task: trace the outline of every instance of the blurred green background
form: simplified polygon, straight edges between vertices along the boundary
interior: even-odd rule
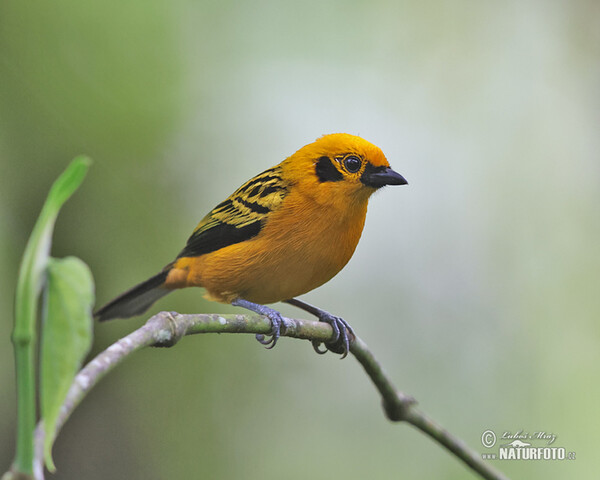
[[[243,182],[323,134],[342,131],[363,136],[383,149],[394,168],[407,177],[410,186],[383,190],[372,199],[363,238],[351,262],[334,280],[303,298],[347,319],[380,359],[400,389],[416,397],[424,410],[482,454],[482,431],[544,431],[558,435],[555,445],[577,453],[576,461],[495,461],[511,477],[537,479],[592,478],[598,471],[600,328],[600,3],[594,0],[569,2],[445,2],[347,1],[259,2],[160,0],[120,2],[0,1],[0,303],[5,308],[0,333],[0,472],[8,468],[14,451],[15,399],[11,335],[14,285],[20,256],[51,182],[77,153],[89,154],[95,161],[86,181],[58,218],[53,255],[78,255],[92,267],[100,304],[157,271],[178,252],[199,219]],[[243,479],[473,479],[463,465],[411,427],[385,421],[374,389],[355,361],[315,355],[307,342],[283,339],[273,351],[264,350],[251,336],[212,335],[185,339],[174,349],[149,349],[132,357],[94,389],[66,425],[55,446],[56,479],[155,479],[178,478]],[[192,289],[167,296],[152,311],[170,309],[182,312],[231,312],[234,308],[204,301],[199,290]],[[143,318],[96,324],[95,353],[140,325]],[[287,315],[305,315],[282,305]]]

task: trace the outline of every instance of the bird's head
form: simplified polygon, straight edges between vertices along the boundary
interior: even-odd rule
[[[365,201],[378,189],[387,185],[404,185],[408,182],[390,167],[389,163],[380,148],[358,136],[341,133],[336,133],[322,136],[314,142],[303,147],[283,162],[284,167],[298,183],[310,188],[317,198],[346,201],[354,199],[360,202]]]

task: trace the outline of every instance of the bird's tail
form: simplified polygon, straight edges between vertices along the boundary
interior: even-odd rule
[[[155,302],[160,298],[171,292],[171,290],[163,287],[170,269],[165,269],[160,273],[137,285],[128,290],[103,306],[94,313],[94,317],[101,321],[117,318],[129,318],[140,314],[146,311]]]

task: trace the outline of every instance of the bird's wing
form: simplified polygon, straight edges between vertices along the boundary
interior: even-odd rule
[[[186,257],[194,257],[215,251],[230,245],[248,240],[258,235],[271,212],[279,207],[287,194],[290,185],[281,176],[281,171],[279,167],[273,167],[252,178],[238,189],[229,197],[213,209],[198,225],[188,240],[186,246],[179,254],[177,258]]]

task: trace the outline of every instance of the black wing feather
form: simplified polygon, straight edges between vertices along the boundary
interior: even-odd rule
[[[241,227],[237,227],[233,225],[225,223],[218,223],[206,230],[195,232],[189,239],[186,246],[179,254],[177,258],[186,257],[194,257],[215,251],[230,245],[251,239],[259,233],[262,227],[262,221],[259,220]]]
[[[234,192],[231,196],[214,208],[199,224],[188,240],[187,244],[177,258],[198,256],[216,251],[227,246],[249,240],[259,234],[268,217],[269,213],[278,208],[281,204],[288,191],[289,184],[282,179],[279,165],[267,170],[251,179]]]

